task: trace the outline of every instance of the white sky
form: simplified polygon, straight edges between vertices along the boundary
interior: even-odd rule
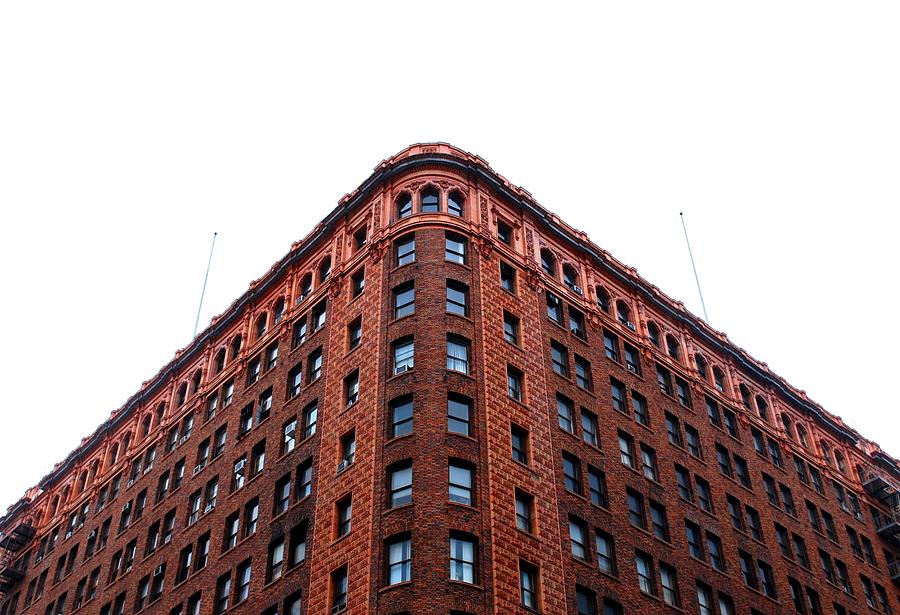
[[[426,3],[384,4],[265,2],[117,2],[0,2],[0,320],[5,326],[0,364],[2,399],[0,439],[0,512],[25,492],[190,340],[212,232],[220,232],[201,327],[241,293],[385,158],[414,142],[442,140],[483,156],[494,168],[699,315],[700,309],[677,213],[685,211],[712,324],[890,453],[900,455],[897,392],[898,219],[900,152],[900,3],[892,2],[629,2],[577,4]]]

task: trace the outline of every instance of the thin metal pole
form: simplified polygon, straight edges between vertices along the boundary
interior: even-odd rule
[[[194,328],[193,337],[196,337],[201,312],[210,268],[217,235],[217,232],[214,232],[208,262],[206,273],[204,279],[197,315]]]
[[[691,262],[696,284],[704,315],[704,320],[709,323],[707,312],[695,263],[684,219],[682,211],[679,214],[683,228]]]

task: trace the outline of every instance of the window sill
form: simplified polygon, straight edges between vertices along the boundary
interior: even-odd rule
[[[385,585],[377,590],[379,594],[402,588],[407,588],[413,586],[413,581],[412,580],[399,582],[393,584]]]

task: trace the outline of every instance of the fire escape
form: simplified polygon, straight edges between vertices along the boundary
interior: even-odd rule
[[[0,595],[6,595],[23,577],[25,572],[17,567],[20,563],[19,553],[28,543],[35,534],[35,529],[25,521],[20,521],[10,529],[9,533],[0,533]]]
[[[880,474],[873,474],[868,476],[863,484],[864,489],[885,507],[886,511],[873,508],[873,516],[878,534],[896,548],[900,547],[900,488],[897,483],[890,478]],[[890,568],[889,572],[894,582],[900,584],[900,560],[893,560],[888,562]]]

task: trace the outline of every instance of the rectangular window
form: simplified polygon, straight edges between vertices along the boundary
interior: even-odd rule
[[[574,361],[576,380],[576,384],[581,388],[590,391],[593,389],[592,380],[592,372],[590,362],[576,354],[574,356]]]
[[[344,378],[344,389],[345,407],[348,408],[356,404],[359,398],[359,370],[357,369]]]
[[[665,507],[660,503],[650,500],[649,505],[653,533],[655,537],[666,542],[670,541],[668,521]]]
[[[412,501],[412,463],[407,461],[396,465],[388,471],[389,479],[389,508],[395,507],[411,503]]]
[[[620,362],[619,347],[619,341],[617,336],[611,332],[604,330],[603,334],[604,346],[606,357],[616,362]]]
[[[690,555],[698,560],[705,561],[705,557],[701,540],[701,532],[699,526],[689,521],[685,520],[685,533]]]
[[[533,515],[534,497],[526,492],[516,489],[515,492],[515,511],[517,528],[528,533],[533,533]]]
[[[306,547],[307,527],[305,521],[291,528],[290,537],[290,541],[289,566],[293,567],[299,564],[305,560]]]
[[[361,268],[351,276],[351,294],[352,298],[356,298],[363,292],[365,285],[365,272],[364,268]]]
[[[404,534],[399,537],[389,540],[385,545],[387,572],[386,585],[392,585],[407,582],[411,580],[411,539],[408,534]]]
[[[690,472],[685,468],[675,463],[675,475],[679,496],[686,501],[693,502],[693,492],[691,484]]]
[[[655,450],[645,444],[641,444],[640,448],[641,452],[642,468],[644,476],[650,480],[657,481],[658,483],[658,474],[656,456]]]
[[[568,520],[570,544],[572,556],[583,561],[587,560],[588,556],[587,537],[587,528],[583,521],[570,515]]]
[[[474,491],[473,470],[471,466],[452,460],[449,464],[449,501],[457,503],[472,506],[474,501],[473,492]]]
[[[634,439],[629,435],[619,430],[618,435],[618,439],[620,455],[620,460],[623,465],[636,469],[636,464],[634,448]]]
[[[399,239],[396,244],[396,259],[398,267],[415,262],[415,237],[413,233]]]
[[[598,566],[601,572],[611,575],[615,575],[615,554],[614,541],[613,536],[600,530],[596,530],[595,535],[595,549],[597,556]]]
[[[347,608],[348,582],[348,575],[347,566],[344,565],[331,573],[331,603],[330,614],[342,612]]]
[[[632,405],[634,412],[635,420],[639,423],[645,426],[650,426],[650,420],[647,402],[645,397],[636,391],[632,391]]]
[[[296,436],[297,420],[293,419],[284,424],[283,428],[282,449],[282,454],[290,453],[296,446]]]
[[[244,536],[247,537],[256,533],[259,514],[259,502],[258,498],[255,498],[247,503],[244,508]]]
[[[394,318],[397,319],[414,314],[415,310],[415,288],[413,282],[408,282],[395,287],[393,291]]]
[[[663,600],[666,604],[677,607],[680,604],[676,568],[660,562],[659,569]]]
[[[517,346],[519,345],[519,330],[520,322],[517,317],[508,312],[504,311],[503,315],[504,337],[505,341]]]
[[[582,493],[580,460],[573,455],[563,452],[562,458],[564,481],[564,485],[567,490],[580,495]]]
[[[350,495],[335,503],[335,536],[339,538],[346,535],[351,531],[352,521],[352,500]]]
[[[647,594],[656,595],[656,590],[653,569],[652,560],[650,556],[636,550],[635,557],[635,564],[640,590]]]
[[[314,306],[311,312],[311,318],[313,329],[313,331],[317,331],[323,327],[326,322],[327,314],[327,304],[326,300],[323,300],[315,306]]]
[[[586,340],[586,331],[584,317],[582,313],[569,305],[568,311],[569,317],[569,328],[571,333],[580,339]]]
[[[455,336],[448,336],[447,341],[447,369],[467,374],[469,373],[469,341],[463,338]]]
[[[348,326],[347,331],[347,339],[348,349],[351,350],[359,346],[361,342],[362,330],[362,316],[355,318]]]
[[[468,316],[468,297],[469,291],[468,286],[459,282],[452,280],[447,280],[446,287],[446,312],[463,316]]]
[[[693,456],[699,459],[702,459],[702,454],[701,443],[699,433],[695,428],[685,423],[684,430],[688,452]]]
[[[391,402],[390,406],[391,422],[390,434],[392,438],[412,433],[413,429],[413,398],[409,396],[397,399]]]
[[[574,433],[574,423],[573,419],[574,409],[573,401],[557,393],[556,399],[557,405],[558,424],[561,429],[570,433]]]
[[[228,609],[231,590],[231,580],[230,573],[226,573],[218,578],[216,583],[215,598],[213,611],[215,615],[223,614]]]
[[[394,375],[406,372],[414,367],[414,337],[406,337],[398,340],[393,343],[393,363],[394,361],[393,371]]]
[[[634,526],[642,529],[646,529],[646,518],[644,506],[644,500],[643,495],[629,488],[626,491],[626,497],[628,508],[628,518],[630,523]]]
[[[502,289],[513,294],[516,294],[516,272],[515,268],[501,260],[499,267],[500,275],[500,285]]]
[[[448,397],[448,431],[467,436],[471,435],[471,413],[472,403],[470,399],[456,394],[450,394]]]
[[[591,502],[597,506],[608,507],[608,494],[605,474],[600,470],[588,465],[589,490]]]
[[[309,381],[312,382],[316,381],[321,376],[323,356],[321,347],[311,353],[307,359],[307,363],[309,375]]]
[[[276,482],[275,486],[273,512],[273,516],[277,516],[287,511],[290,501],[291,490],[292,482],[290,472]]]
[[[314,401],[306,407],[303,411],[304,439],[310,437],[316,433],[317,425],[317,417],[318,413],[317,402]]]
[[[270,582],[278,579],[282,576],[284,568],[285,542],[283,534],[269,545],[268,554],[268,561],[266,578],[266,582]]]
[[[292,347],[295,348],[301,345],[305,342],[307,333],[307,322],[305,314],[293,324],[292,339]]]
[[[615,410],[627,414],[626,388],[624,384],[617,380],[610,378],[610,382],[612,401],[612,405]]]
[[[298,363],[288,372],[287,385],[287,398],[292,399],[299,395],[302,385],[302,364]]]
[[[539,572],[537,567],[520,560],[519,570],[521,602],[524,607],[536,610],[540,609]]]
[[[278,355],[278,344],[274,343],[267,348],[265,354],[265,371],[269,371],[277,367]]]
[[[567,379],[569,375],[568,358],[568,351],[566,347],[554,341],[551,341],[551,356],[553,371]]]
[[[460,264],[465,264],[466,258],[466,239],[458,235],[448,232],[445,236],[445,260]]]
[[[671,381],[671,375],[667,369],[657,364],[657,382],[660,389],[667,395],[671,396],[673,392]]]
[[[600,443],[598,433],[598,420],[596,415],[584,408],[581,408],[582,437],[584,441],[592,446],[599,447]]]
[[[713,511],[713,503],[710,484],[706,480],[699,476],[695,476],[695,483],[698,500],[700,506],[704,511],[712,513]]]
[[[499,240],[508,245],[512,245],[512,241],[513,231],[511,227],[503,222],[498,220],[497,225],[497,236]]]
[[[529,456],[529,448],[528,444],[529,438],[528,431],[516,425],[511,425],[511,440],[512,456],[515,461],[527,465]]]
[[[708,531],[706,533],[706,539],[707,549],[712,567],[720,571],[725,571],[725,564],[721,539],[717,536]]]
[[[562,308],[561,303],[558,297],[548,291],[546,292],[547,314],[549,318],[558,324],[562,325]]]
[[[466,535],[454,533],[450,535],[449,545],[450,549],[450,578],[451,580],[474,584],[477,578],[475,561],[476,553],[476,545],[474,541]]]
[[[683,446],[683,442],[681,434],[680,419],[667,412],[665,414],[665,419],[667,431],[667,436],[670,443],[681,448]]]
[[[522,372],[516,368],[508,364],[507,369],[507,374],[508,396],[519,402],[523,402],[523,380],[524,376]]]
[[[625,361],[628,371],[635,374],[640,375],[641,373],[639,354],[638,350],[633,346],[626,342],[623,346],[624,348]]]
[[[311,494],[311,488],[313,476],[313,468],[312,461],[310,458],[299,465],[297,471],[297,482],[298,486],[297,491],[297,499],[301,500]]]

